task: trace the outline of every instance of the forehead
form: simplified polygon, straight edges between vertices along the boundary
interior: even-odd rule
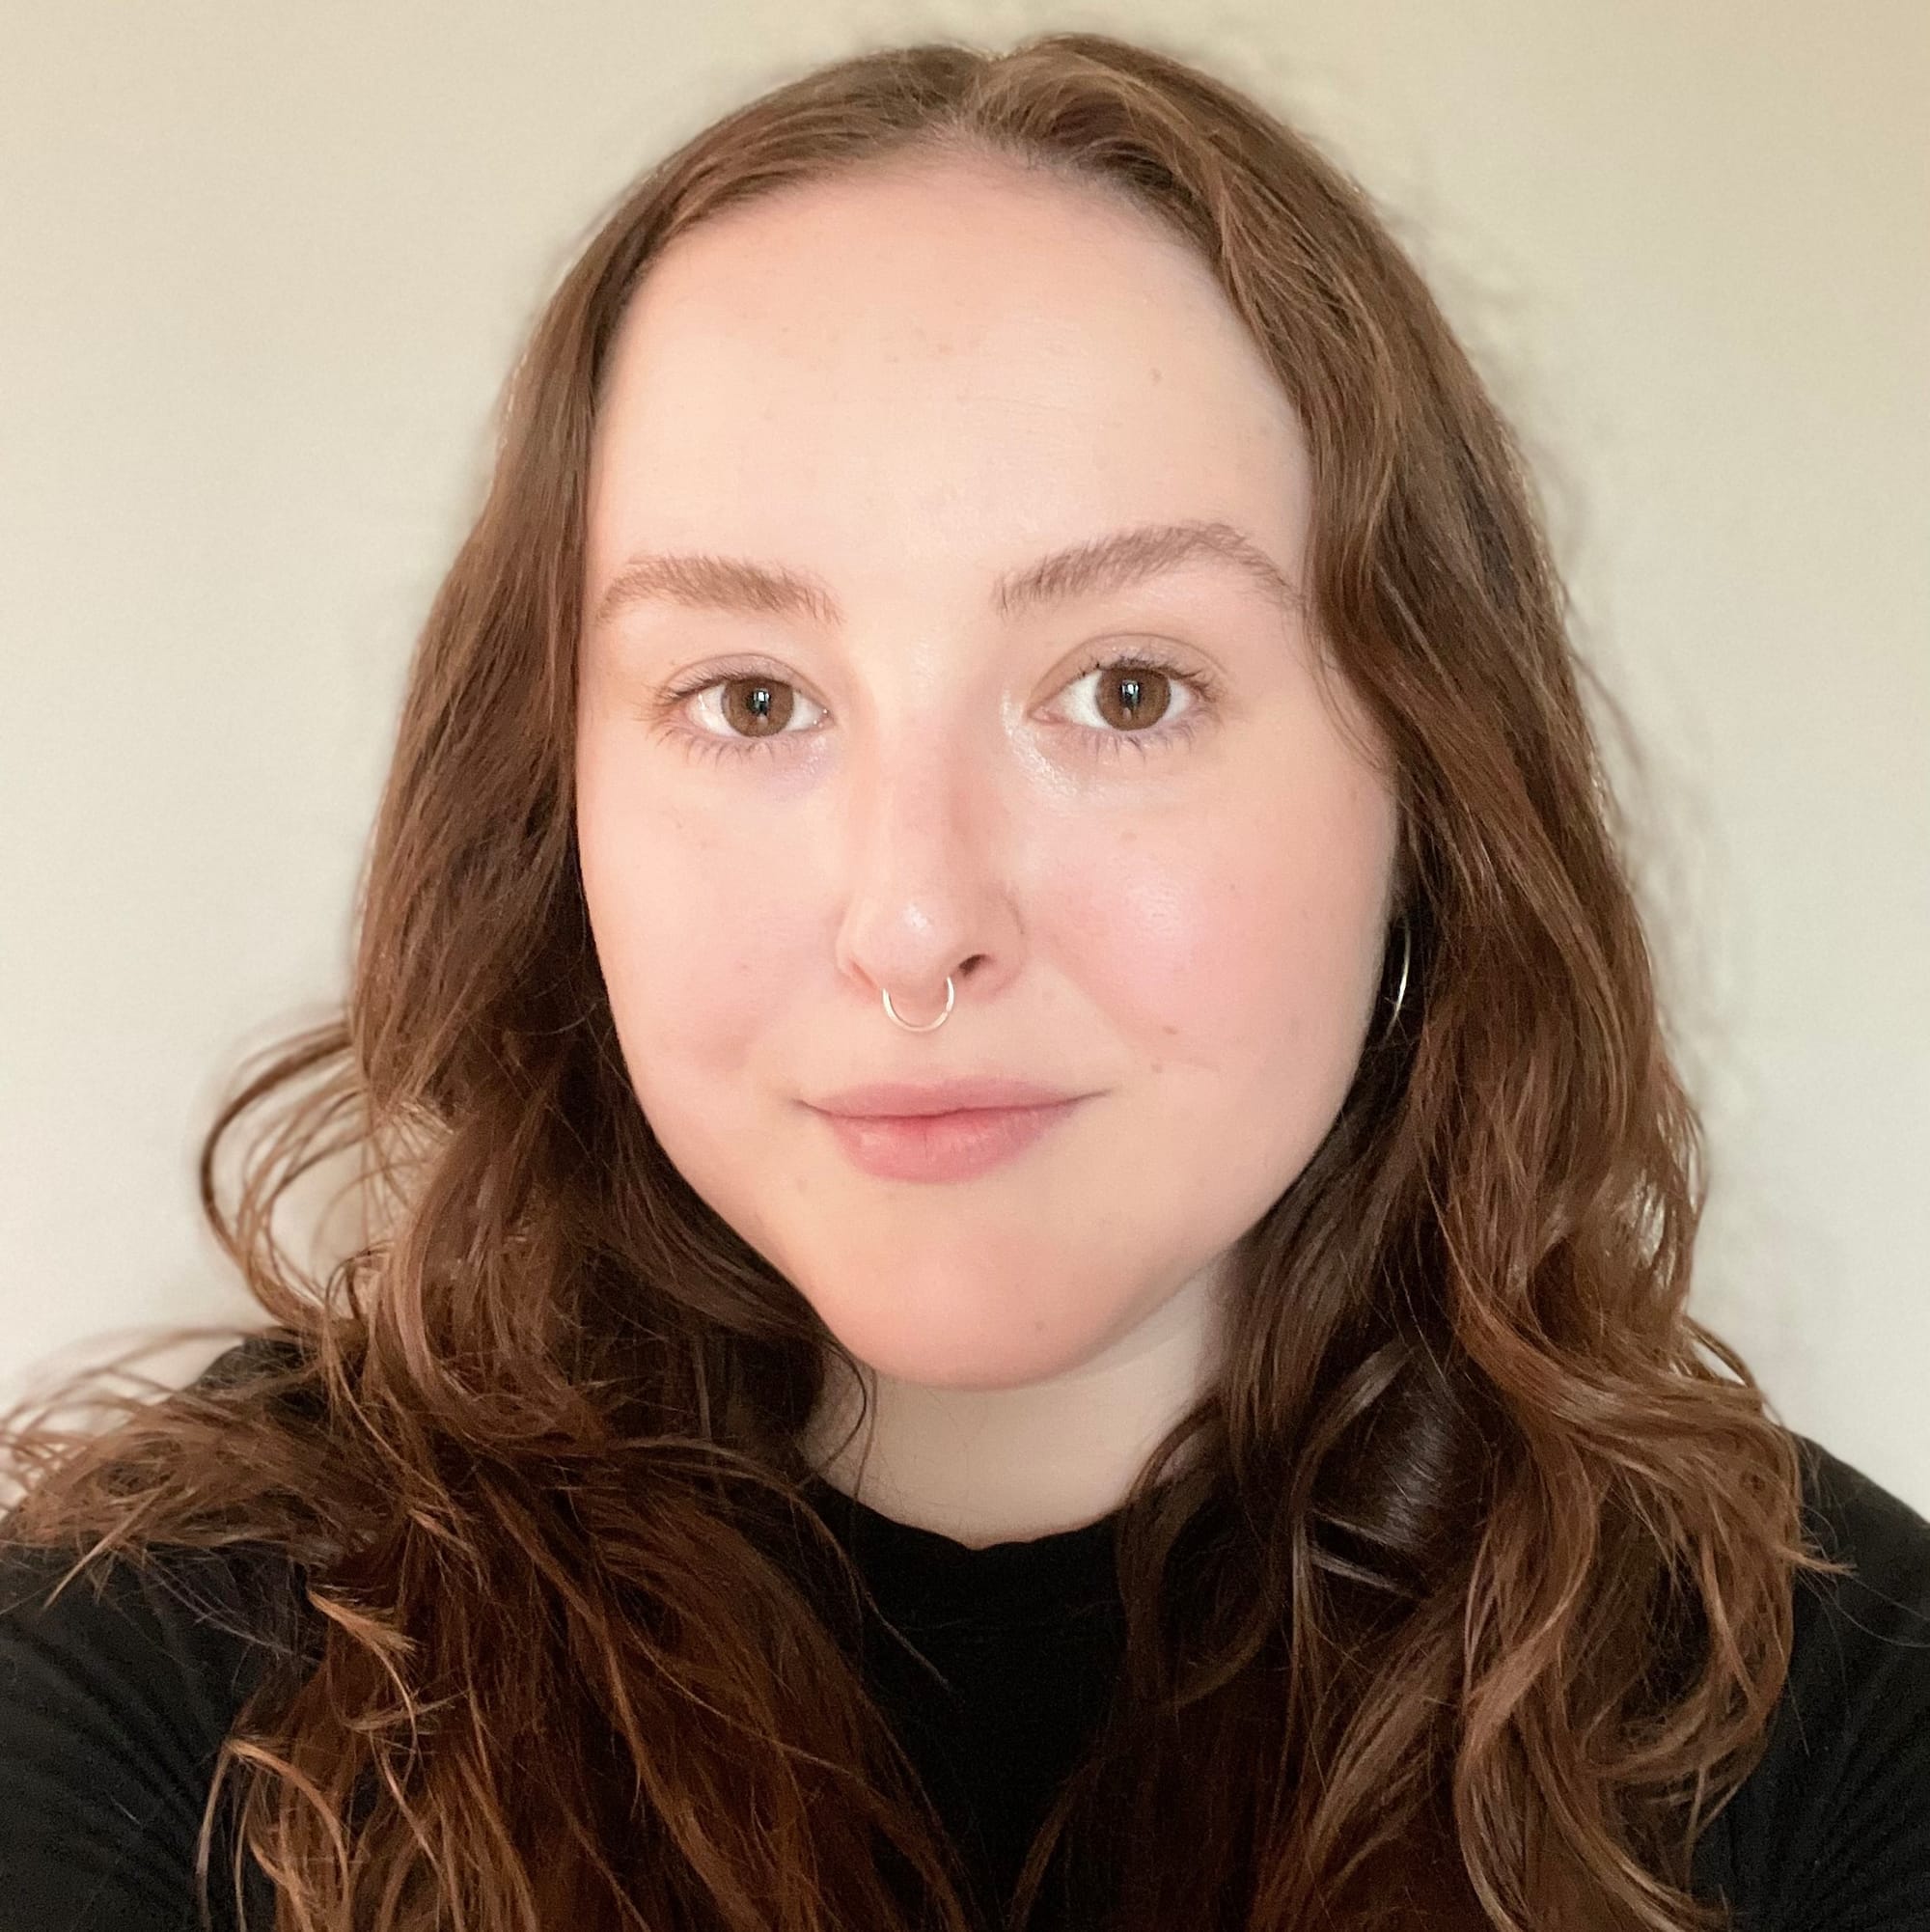
[[[1308,493],[1304,441],[1283,389],[1202,261],[1186,243],[1108,190],[977,162],[946,162],[840,177],[731,209],[678,237],[648,273],[618,332],[600,398],[592,482],[591,566],[608,569],[636,542],[835,552],[840,541],[896,539],[916,554],[956,540],[1033,550],[1106,528],[1171,517],[1226,518],[1288,550]]]

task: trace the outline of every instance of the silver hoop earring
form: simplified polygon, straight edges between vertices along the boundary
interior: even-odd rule
[[[1401,926],[1403,945],[1401,967],[1394,1001],[1383,1031],[1384,1037],[1391,1033],[1400,1013],[1408,982],[1411,960],[1411,935],[1407,922],[1403,919]]]
[[[918,1025],[904,1021],[896,1011],[893,1006],[889,989],[881,989],[884,1010],[894,1022],[908,1031],[921,1032],[932,1031],[943,1024],[951,1012],[955,1000],[955,992],[951,976],[948,975],[946,982],[946,1005],[940,1015],[933,1022]]]

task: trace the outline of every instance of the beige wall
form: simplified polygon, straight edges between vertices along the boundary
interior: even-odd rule
[[[497,388],[522,326],[588,223],[634,170],[728,103],[799,65],[861,43],[939,31],[997,43],[1054,23],[1160,35],[1172,5],[1112,7],[388,4],[12,4],[0,15],[0,1380],[102,1331],[243,1311],[194,1213],[191,1149],[234,1054],[319,1010],[344,972],[346,912],[413,631],[479,489]],[[1299,113],[1391,206],[1541,461],[1587,646],[1641,733],[1643,859],[1686,1055],[1711,1128],[1714,1187],[1695,1300],[1750,1359],[1786,1419],[1930,1509],[1930,1030],[1923,994],[1930,948],[1930,8],[1920,0],[1278,0],[1194,10],[1174,45]]]

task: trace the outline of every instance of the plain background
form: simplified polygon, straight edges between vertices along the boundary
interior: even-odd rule
[[[641,168],[728,106],[825,57],[890,41],[961,37],[993,47],[1054,26],[1113,30],[1201,62],[1300,123],[1368,185],[1421,263],[1531,451],[1576,604],[1578,642],[1634,722],[1640,762],[1616,752],[1676,1038],[1709,1130],[1712,1188],[1691,1307],[1741,1351],[1782,1417],[1930,1512],[1930,8],[1920,0],[1275,0],[1244,5],[669,5],[193,1],[0,0],[0,1373],[8,1391],[155,1323],[252,1319],[195,1206],[193,1151],[237,1057],[322,1011],[345,982],[350,904],[415,631],[481,494],[501,382],[535,310],[600,213]]]

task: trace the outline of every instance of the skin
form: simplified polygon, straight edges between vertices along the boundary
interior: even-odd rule
[[[1001,618],[988,601],[1000,573],[1129,526],[1195,519],[1232,525],[1299,585],[1311,505],[1306,441],[1283,391],[1200,261],[1107,190],[951,158],[876,170],[729,212],[676,240],[633,299],[616,345],[593,448],[578,696],[577,823],[588,911],[628,1072],[649,1124],[688,1183],[792,1283],[874,1381],[871,1439],[834,1455],[856,1392],[836,1382],[806,1441],[829,1479],[886,1513],[975,1547],[1079,1527],[1117,1507],[1153,1445],[1215,1374],[1225,1330],[1229,1251],[1305,1167],[1338,1112],[1365,1043],[1386,940],[1398,817],[1383,757],[1361,712],[1324,664],[1314,629],[1222,562],[1197,560],[1141,582]],[[852,1082],[988,1073],[1042,1079],[1088,1097],[1030,1150],[974,1180],[881,1180],[857,1168],[806,1102]],[[708,552],[784,566],[824,587],[842,621],[640,598],[599,621],[607,591],[638,552]],[[1144,647],[1217,682],[1212,699],[1155,676],[1137,713],[1118,684]],[[956,1009],[930,1035],[893,1027],[878,989],[914,1022],[939,1013],[952,973]],[[665,704],[705,670],[725,682]],[[756,722],[757,692],[790,709]]]

